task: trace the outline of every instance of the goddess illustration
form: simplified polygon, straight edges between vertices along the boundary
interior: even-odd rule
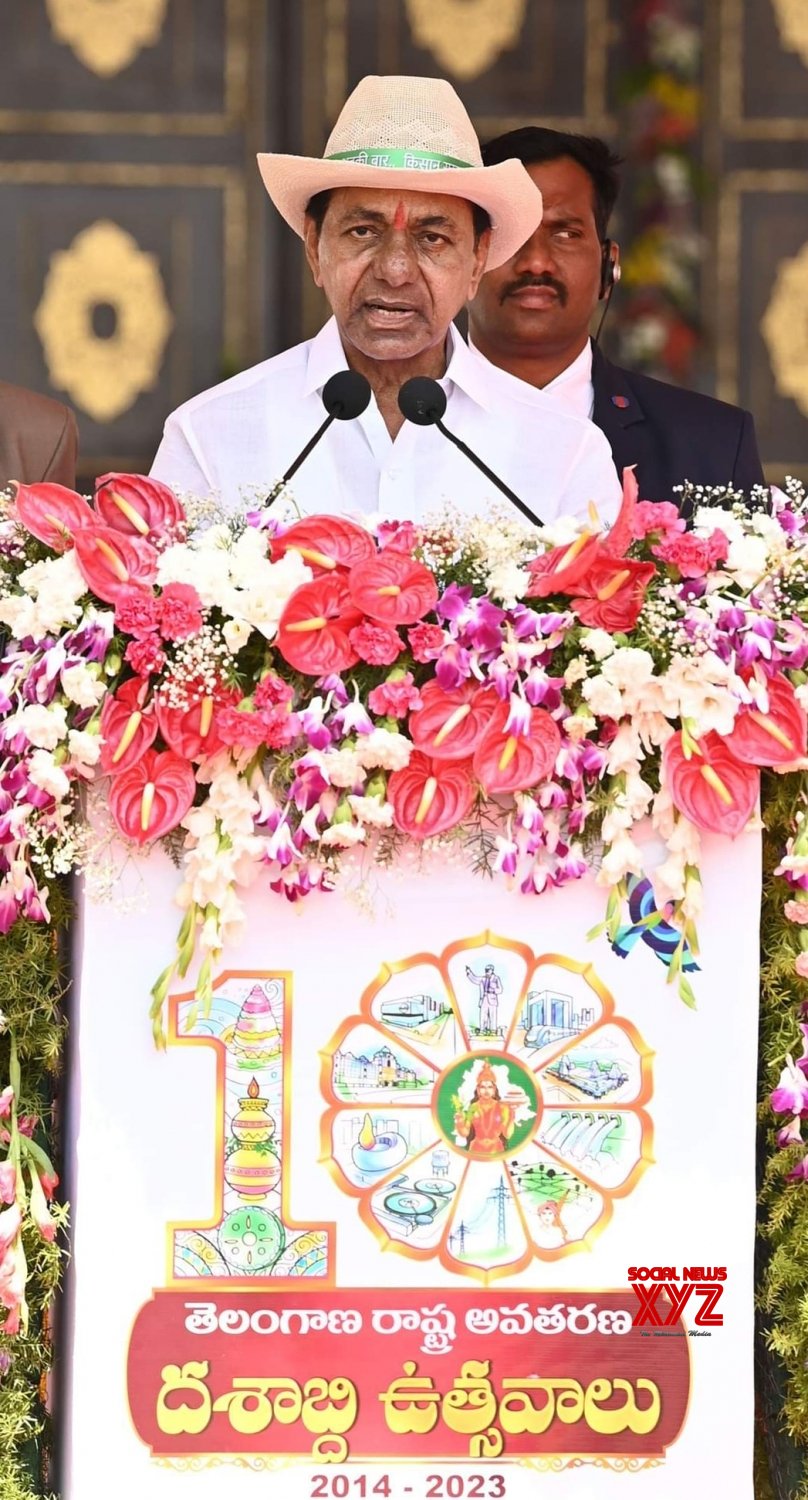
[[[494,1156],[506,1150],[515,1125],[513,1108],[501,1099],[494,1071],[486,1058],[477,1077],[475,1092],[467,1109],[457,1109],[454,1120],[455,1132],[465,1140],[465,1149],[476,1156]]]

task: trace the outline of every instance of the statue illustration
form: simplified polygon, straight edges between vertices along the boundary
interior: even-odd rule
[[[503,989],[502,982],[496,973],[493,963],[486,963],[483,975],[477,976],[468,965],[465,970],[467,978],[479,988],[479,1033],[496,1035],[499,998]]]

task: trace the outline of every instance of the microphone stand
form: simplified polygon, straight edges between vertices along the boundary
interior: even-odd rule
[[[438,430],[456,446],[511,502],[515,504],[526,519],[535,525],[541,527],[542,523],[539,519],[519,497],[458,437],[445,426],[439,417],[434,423]]]

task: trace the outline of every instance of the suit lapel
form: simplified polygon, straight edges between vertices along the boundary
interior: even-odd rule
[[[610,444],[615,464],[620,475],[627,465],[641,463],[646,451],[645,433],[641,429],[646,420],[645,414],[623,371],[612,365],[597,347],[593,346],[592,376],[594,393],[593,421],[605,434]]]

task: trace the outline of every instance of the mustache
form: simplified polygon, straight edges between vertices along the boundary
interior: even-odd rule
[[[556,292],[561,306],[566,306],[568,295],[566,286],[547,273],[539,276],[525,275],[507,285],[503,290],[500,296],[501,305],[509,296],[529,288],[549,288]]]

